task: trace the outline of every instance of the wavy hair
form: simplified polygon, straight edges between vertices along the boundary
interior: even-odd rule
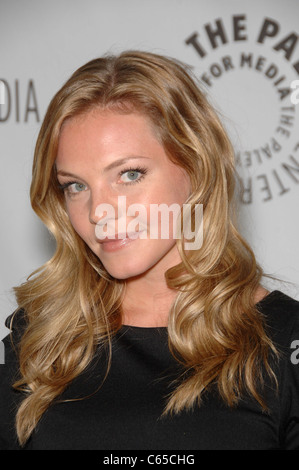
[[[91,61],[77,70],[55,95],[48,108],[36,143],[30,192],[32,207],[56,240],[56,251],[51,259],[31,275],[25,283],[15,288],[18,305],[25,310],[27,325],[21,340],[19,352],[19,379],[13,386],[24,393],[16,418],[17,435],[21,445],[25,444],[45,411],[58,398],[69,383],[85,369],[91,360],[97,347],[108,348],[107,374],[111,358],[111,339],[121,326],[121,305],[126,282],[115,279],[106,272],[100,261],[76,233],[71,225],[65,208],[64,197],[57,185],[55,162],[61,127],[67,120],[96,108],[118,112],[141,112],[151,120],[170,159],[188,172],[193,191],[188,201],[194,206],[199,203],[204,206],[204,233],[203,246],[198,250],[184,251],[183,237],[176,240],[182,262],[168,270],[165,274],[168,286],[178,292],[169,314],[169,347],[175,358],[184,365],[186,373],[181,377],[166,403],[164,413],[176,413],[200,403],[203,391],[213,384],[217,384],[220,395],[229,406],[235,406],[243,392],[248,392],[265,408],[260,386],[263,382],[264,370],[271,375],[270,354],[275,348],[267,335],[262,315],[254,304],[254,294],[263,276],[252,251],[236,228],[234,203],[235,173],[233,148],[218,117],[186,65],[176,60],[141,51],[127,51],[115,56],[108,55]]]

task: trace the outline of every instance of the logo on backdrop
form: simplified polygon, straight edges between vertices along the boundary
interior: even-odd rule
[[[18,79],[11,82],[0,77],[0,123],[2,123],[10,121],[27,123],[32,121],[36,122],[40,122],[39,110],[35,85],[33,80],[25,81],[24,82]]]
[[[285,27],[273,18],[250,19],[245,15],[234,15],[228,20],[218,18],[204,25],[185,39],[186,46],[192,50],[199,61],[194,63],[194,71],[222,116],[235,149],[241,193],[241,200],[245,205],[256,201],[268,202],[291,192],[299,183],[299,136],[298,132],[299,92],[299,35],[293,31],[285,33]]]

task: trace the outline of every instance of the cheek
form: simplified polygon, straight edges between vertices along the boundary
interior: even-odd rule
[[[175,167],[170,167],[167,174],[165,174],[157,188],[154,196],[157,201],[161,203],[166,203],[168,204],[177,203],[181,205],[185,202],[191,193],[191,184],[189,176],[184,171],[179,168]]]
[[[168,188],[174,201],[179,202],[177,203],[183,204],[187,199],[191,193],[191,184],[189,176],[188,176],[180,171],[176,171],[173,176],[171,186]]]
[[[71,205],[67,205],[67,211],[69,218],[70,222],[72,225],[74,229],[83,239],[87,232],[87,226],[86,217],[82,214],[80,210],[76,209],[75,207]]]

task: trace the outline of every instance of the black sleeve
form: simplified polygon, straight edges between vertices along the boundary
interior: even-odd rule
[[[11,333],[6,336],[2,341],[4,345],[4,357],[0,366],[0,450],[13,450],[20,449],[17,439],[15,428],[15,421],[16,411],[21,398],[22,398],[21,393],[13,389],[13,384],[18,377],[18,356],[17,354],[18,344],[26,325],[24,313],[21,309],[14,314],[7,318],[5,323],[8,328],[11,328]]]
[[[284,363],[281,380],[281,399],[283,447],[287,450],[299,450],[299,318],[299,312],[292,332],[290,336],[288,352],[285,356],[283,361]]]
[[[284,295],[284,301],[277,301],[277,309],[276,316],[274,342],[278,342],[281,353],[279,364],[279,388],[278,388],[280,408],[279,412],[280,418],[280,436],[281,448],[287,450],[299,450],[299,302]]]

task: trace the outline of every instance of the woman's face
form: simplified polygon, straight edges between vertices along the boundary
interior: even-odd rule
[[[181,206],[189,196],[191,188],[189,178],[184,170],[170,161],[155,135],[153,127],[145,116],[138,113],[126,114],[98,110],[72,119],[64,124],[60,137],[56,162],[57,178],[65,194],[66,209],[74,229],[101,261],[108,272],[115,278],[124,279],[159,270],[165,271],[180,261],[172,229],[173,225],[172,216],[167,222],[165,208],[175,204]],[[161,203],[165,204],[163,215],[158,219],[150,215]],[[158,220],[158,239],[153,228]],[[165,223],[168,224],[169,234],[165,230]],[[136,207],[143,210],[135,212]]]

